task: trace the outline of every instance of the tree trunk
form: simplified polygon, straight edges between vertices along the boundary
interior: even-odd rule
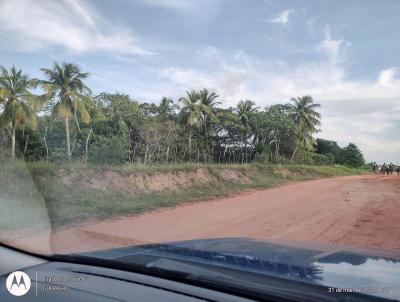
[[[204,127],[205,135],[206,143],[208,141],[208,137],[207,126],[207,118],[205,118],[204,121]]]
[[[67,154],[67,158],[70,162],[71,160],[71,151],[70,140],[69,123],[69,118],[67,115],[65,118],[65,126],[66,138]]]
[[[146,145],[144,160],[144,165],[147,165],[148,159],[149,153],[148,155],[149,151],[149,145],[147,142]]]
[[[28,148],[29,140],[30,136],[28,135],[27,135],[25,140],[25,144],[23,153],[24,157],[26,156],[27,148]]]
[[[47,161],[49,156],[49,152],[47,143],[46,139],[47,131],[47,125],[45,128],[45,131],[43,139],[45,145],[46,151],[46,161]]]
[[[276,136],[275,139],[275,163],[278,163],[279,161],[279,153],[280,141]]]
[[[192,150],[192,127],[189,127],[188,132],[188,137],[189,153],[189,160],[191,160]]]
[[[169,156],[170,146],[168,145],[166,154],[165,165],[167,165],[169,158]]]
[[[128,159],[130,163],[132,159],[131,148],[131,126],[129,127],[128,140]]]
[[[77,135],[75,135],[71,150],[70,155],[71,153],[71,157],[72,159],[73,152],[74,152],[77,141],[78,140]]]
[[[245,154],[246,160],[246,164],[247,162],[247,140],[248,134],[246,131],[244,138]],[[243,163],[243,154],[241,154],[242,156],[242,165]]]
[[[11,132],[11,138],[12,142],[11,155],[13,161],[15,158],[15,139],[16,131],[15,127],[12,127]]]
[[[205,153],[206,151],[208,155],[209,151],[208,140],[207,123],[207,118],[205,118],[204,123],[205,139],[205,147],[206,145]],[[207,161],[207,159],[204,160]]]
[[[87,165],[88,159],[88,148],[91,132],[92,132],[92,128],[90,128],[86,141],[85,148],[85,159]]]
[[[245,141],[245,152],[246,164],[247,162],[247,138]],[[242,155],[242,165],[243,163],[243,153]]]
[[[293,164],[293,161],[298,148],[300,143],[299,142],[296,146],[294,151],[292,155],[290,160],[290,164]]]
[[[135,143],[134,149],[133,150],[133,154],[131,160],[131,162],[132,164],[136,156],[136,150],[138,143]]]
[[[182,156],[181,163],[183,163],[187,150],[187,148],[185,148]]]

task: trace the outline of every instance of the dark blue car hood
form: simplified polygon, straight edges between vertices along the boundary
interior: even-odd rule
[[[214,239],[183,241],[160,244],[152,244],[120,248],[84,254],[86,256],[121,261],[127,263],[135,261],[141,256],[171,259],[231,268],[239,270],[316,284],[334,288],[333,290],[338,291],[342,290],[346,291],[353,290],[363,293],[393,300],[400,300],[400,255],[396,253],[383,252],[374,250],[364,250],[332,245],[275,241],[260,241],[247,238],[225,238],[221,239]]]

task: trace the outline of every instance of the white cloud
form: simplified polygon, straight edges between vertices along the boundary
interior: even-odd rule
[[[396,77],[398,69],[396,68],[391,68],[389,69],[383,70],[380,74],[378,80],[379,84],[384,87],[392,87],[398,85],[399,85],[399,81],[395,79],[397,78]]]
[[[340,102],[329,101],[321,102],[323,106],[321,109],[323,117],[322,133],[318,134],[319,137],[331,139],[337,141],[342,145],[352,142],[357,144],[363,152],[367,160],[374,160],[379,162],[390,161],[394,162],[399,161],[400,147],[399,141],[400,137],[399,130],[400,132],[399,118],[396,112],[396,105],[400,111],[400,103],[399,99],[373,99],[364,101],[344,100]],[[357,108],[368,107],[358,111]]]
[[[216,67],[209,71],[177,67],[165,68],[160,75],[169,81],[170,90],[179,92],[189,89],[206,87],[216,90],[220,95],[225,106],[235,106],[239,99],[249,98],[256,102],[260,107],[280,102],[287,102],[292,96],[312,95],[316,101],[322,105],[322,132],[318,135],[326,138],[336,140],[343,145],[354,141],[364,152],[367,160],[395,161],[400,151],[400,127],[399,123],[400,115],[400,78],[396,75],[397,68],[383,69],[377,76],[375,80],[367,81],[361,81],[349,80],[346,75],[346,69],[338,63],[344,61],[339,59],[341,43],[324,43],[328,41],[333,41],[330,35],[326,35],[320,45],[330,45],[327,50],[329,55],[326,61],[306,63],[295,66],[288,66],[281,62],[264,62],[248,56],[241,51],[232,53],[223,53],[212,47],[208,47],[203,50],[199,59]]]
[[[224,71],[220,71],[213,73],[207,73],[191,69],[171,68],[167,68],[162,71],[161,74],[165,79],[169,79],[172,84],[178,89],[174,90],[178,92],[191,89],[198,89],[206,87],[218,91],[219,94],[223,95],[227,105],[234,105],[238,95],[245,87],[244,86],[248,77],[247,71],[239,68],[224,69]]]
[[[24,0],[14,1],[0,0],[0,34],[3,39],[3,47],[31,49],[55,45],[62,46],[71,51],[81,53],[96,51],[101,51],[122,54],[149,54],[149,52],[141,48],[133,35],[126,27],[114,25],[110,23],[96,12],[95,9],[86,2],[75,0],[63,0],[59,1],[43,0],[39,1],[31,0]]]
[[[186,9],[190,7],[193,3],[193,1],[187,0],[142,0],[144,4],[151,6],[167,8],[178,9],[176,10]]]
[[[177,13],[182,17],[186,19],[186,22],[205,23],[205,24],[210,20],[216,17],[219,10],[220,4],[223,0],[199,0],[195,1],[191,0],[141,0],[141,3],[149,7],[151,7],[168,10]]]
[[[294,11],[290,9],[286,10],[285,10],[280,13],[274,18],[269,20],[269,22],[285,25],[286,24],[289,22],[290,15],[293,14]]]
[[[327,24],[324,30],[324,35],[325,37],[321,44],[321,48],[326,52],[332,61],[337,61],[340,49],[346,42],[342,39],[338,40],[336,40],[331,37],[330,28]]]

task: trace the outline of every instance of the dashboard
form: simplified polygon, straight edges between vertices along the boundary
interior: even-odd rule
[[[89,302],[134,301],[142,302],[187,301],[191,302],[200,301],[232,301],[243,302],[251,300],[207,289],[150,276],[124,271],[86,265],[60,262],[51,262],[4,247],[0,247],[0,272],[1,276],[0,301],[14,301],[45,302],[49,301],[65,302],[76,301]],[[31,282],[29,290],[24,296],[14,296],[7,290],[6,281],[9,273],[14,271],[22,271],[28,275]]]

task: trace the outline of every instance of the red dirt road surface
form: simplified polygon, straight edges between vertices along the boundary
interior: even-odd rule
[[[57,252],[71,252],[100,249],[153,242],[165,242],[191,239],[229,237],[250,237],[260,239],[290,240],[332,243],[387,250],[400,253],[400,176],[394,175],[387,176],[364,175],[358,176],[342,177],[291,183],[278,187],[264,190],[247,192],[236,196],[215,200],[194,203],[172,208],[164,209],[140,215],[97,222],[52,233],[51,243],[52,249]]]

